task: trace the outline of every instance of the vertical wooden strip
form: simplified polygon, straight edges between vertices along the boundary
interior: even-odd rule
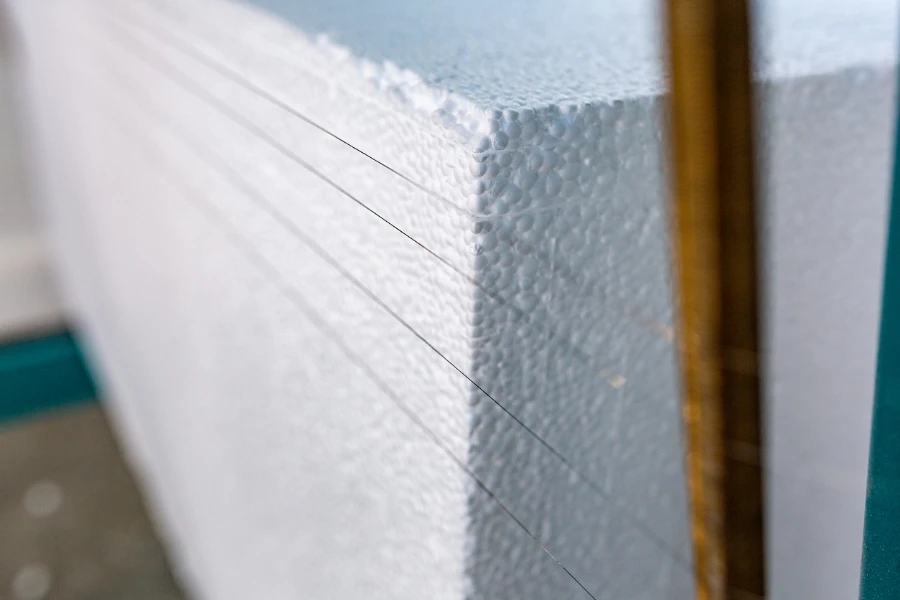
[[[674,161],[673,225],[680,306],[679,336],[683,374],[685,435],[698,599],[763,598],[765,589],[759,362],[757,248],[749,15],[748,0],[669,0],[668,14],[672,87],[672,141]]]

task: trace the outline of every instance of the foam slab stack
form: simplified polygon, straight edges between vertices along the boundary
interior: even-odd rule
[[[13,14],[30,57],[45,210],[63,283],[107,383],[109,400],[183,579],[198,598],[519,598],[688,599],[693,593],[670,282],[660,20],[653,2],[344,2],[185,0],[15,1]],[[773,598],[846,598],[857,586],[891,123],[896,19],[887,0],[858,3],[769,1],[762,5],[759,68],[766,196],[770,541]]]

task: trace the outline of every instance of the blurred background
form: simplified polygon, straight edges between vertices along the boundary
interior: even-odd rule
[[[163,550],[131,473],[114,438],[76,344],[67,331],[68,324],[54,283],[47,249],[40,230],[38,207],[31,196],[32,184],[23,146],[27,133],[20,74],[14,71],[10,18],[0,10],[0,250],[0,598],[13,600],[118,598],[124,600],[173,600],[185,598],[171,575]]]

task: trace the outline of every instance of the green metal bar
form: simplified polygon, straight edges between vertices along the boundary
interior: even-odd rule
[[[890,208],[882,303],[881,325],[876,375],[864,537],[860,596],[861,600],[886,600],[900,598],[900,156],[900,128],[896,133],[892,195]]]
[[[97,394],[95,385],[87,369],[80,349],[70,333],[64,332],[39,338],[20,341],[0,346],[0,423],[10,419],[75,403],[79,403],[93,400]]]

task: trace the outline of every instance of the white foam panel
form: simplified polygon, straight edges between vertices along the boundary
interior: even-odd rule
[[[660,49],[654,3],[575,2],[571,6],[461,3],[355,3],[337,10],[326,3],[257,2],[255,6],[216,0],[20,2],[15,13],[31,56],[47,213],[67,293],[77,308],[118,421],[184,580],[198,598],[689,598],[693,593],[670,285]],[[865,462],[887,178],[894,29],[884,23],[885,3],[873,1],[856,8],[852,24],[838,2],[808,15],[776,1],[765,15],[761,61],[767,241],[771,576],[774,598],[844,598],[857,586]]]

